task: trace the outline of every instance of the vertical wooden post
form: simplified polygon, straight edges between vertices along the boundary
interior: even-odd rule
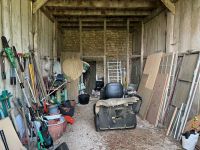
[[[144,50],[144,24],[142,21],[141,28],[141,52],[140,56],[141,54],[140,59],[140,76],[142,76],[143,70],[143,64],[144,66],[143,62]]]
[[[57,35],[57,22],[54,22],[53,25],[53,58],[57,57],[57,52],[56,54],[57,46],[57,38],[58,40]]]
[[[107,82],[107,66],[106,68],[107,64],[106,55],[107,55],[106,48],[106,19],[104,19],[104,86]]]
[[[2,24],[3,30],[3,34],[9,41],[11,38],[11,31],[10,16],[10,1],[8,0],[2,0]]]
[[[127,39],[126,37],[127,41],[127,87],[130,82],[130,56],[129,43],[129,38],[130,26],[130,22],[128,18],[127,21]]]
[[[80,18],[79,21],[79,35],[80,49],[80,56],[82,59],[83,54],[82,43],[82,22]]]
[[[3,0],[1,1],[2,3],[2,35],[6,37],[6,38],[8,38],[6,39],[11,41],[9,44],[12,45],[12,41],[11,30],[11,21],[10,17],[11,19],[10,10],[10,1],[8,0]],[[9,91],[14,92],[10,85],[8,78],[7,80],[3,81],[3,88],[8,90]],[[7,78],[10,76],[10,64],[7,60],[6,58],[5,63],[5,67],[6,65],[5,69],[7,70],[5,70]]]
[[[30,1],[29,2],[29,6],[28,10],[29,8],[28,17],[28,24],[29,38],[29,50],[33,50],[34,48],[34,25],[32,11],[32,3],[34,2]]]

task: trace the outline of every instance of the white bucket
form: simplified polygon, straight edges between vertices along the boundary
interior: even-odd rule
[[[197,134],[191,134],[187,140],[184,135],[183,137],[182,135],[182,147],[187,150],[194,150],[196,145],[198,141],[199,135],[199,133],[195,133]]]

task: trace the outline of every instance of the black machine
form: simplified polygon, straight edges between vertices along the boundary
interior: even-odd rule
[[[119,83],[108,83],[103,89],[101,93],[101,98],[102,100],[97,101],[97,102],[94,106],[94,112],[95,116],[94,119],[96,130],[96,131],[112,129],[120,129],[135,128],[137,124],[136,114],[139,112],[142,101],[141,97],[137,95],[135,95],[132,97],[127,98],[123,98],[124,93],[123,90],[123,86]]]

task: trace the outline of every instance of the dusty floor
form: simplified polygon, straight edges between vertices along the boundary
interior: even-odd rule
[[[95,102],[94,100],[87,105],[81,105],[77,106],[76,111],[75,117],[76,121],[74,125],[68,125],[66,133],[56,142],[58,144],[64,142],[66,142],[70,150],[174,150],[181,149],[177,143],[175,143],[164,135],[163,131],[156,129],[145,121],[143,121],[138,118],[138,124],[136,129],[122,130],[117,130],[97,132],[95,131],[93,117],[93,111],[92,107]]]

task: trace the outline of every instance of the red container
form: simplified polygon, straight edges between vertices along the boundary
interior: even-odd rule
[[[61,118],[63,119],[57,120],[49,120],[48,123],[48,128],[49,132],[53,139],[53,141],[55,141],[61,137],[66,130],[66,124],[67,124],[65,120],[66,119]]]

